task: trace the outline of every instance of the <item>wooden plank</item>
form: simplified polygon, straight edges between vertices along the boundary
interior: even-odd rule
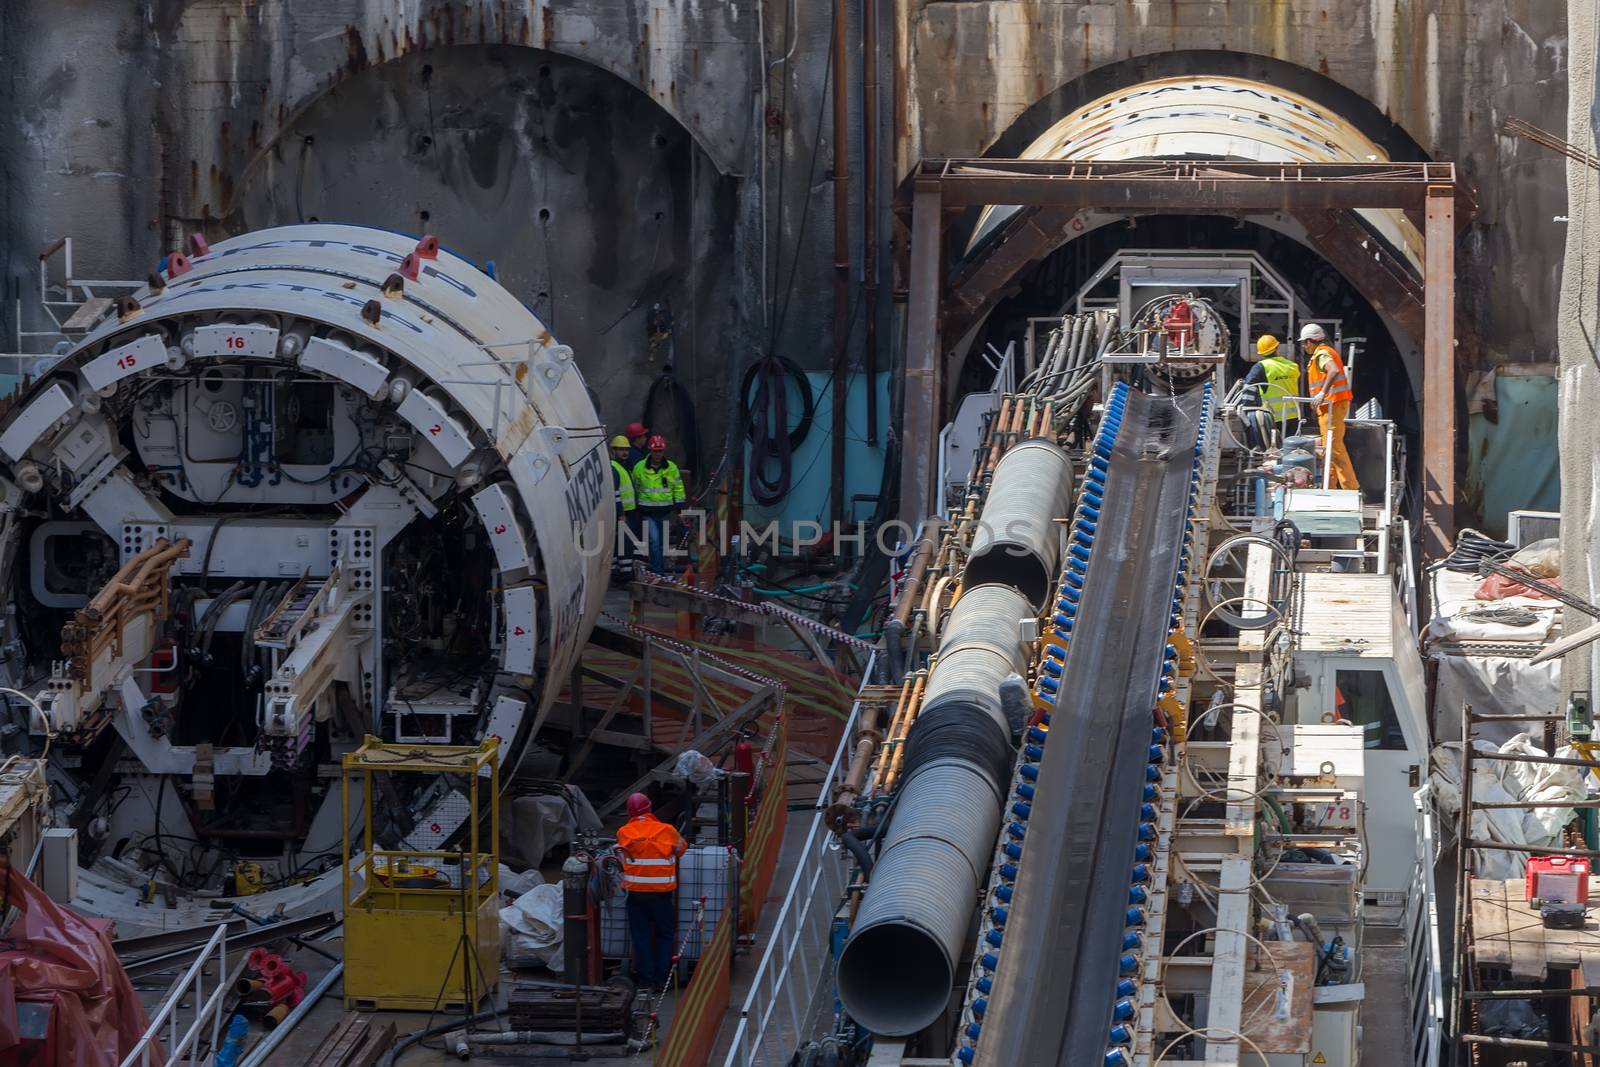
[[[1271,1054],[1302,1054],[1311,1052],[1315,963],[1312,944],[1304,942],[1275,942],[1269,946],[1270,960],[1264,951],[1245,977],[1242,1033],[1260,1052]]]
[[[1246,548],[1245,579],[1242,597],[1249,598],[1232,606],[1234,611],[1247,617],[1266,614],[1265,605],[1270,601],[1271,581],[1276,555],[1270,548],[1258,543],[1251,543]],[[1271,627],[1239,631],[1237,650],[1244,654],[1259,654],[1264,651],[1266,638]]]
[[[587,740],[599,744],[604,744],[609,746],[645,750],[655,747],[651,739],[640,735],[613,730],[596,728],[590,731]]]
[[[1239,850],[1247,855],[1254,850],[1254,834],[1257,806],[1255,794],[1259,786],[1261,735],[1260,725],[1261,671],[1259,664],[1241,665],[1236,675],[1229,757],[1225,834],[1240,839]]]
[[[89,331],[111,312],[115,302],[109,297],[94,297],[87,300],[76,308],[72,314],[61,326],[61,332],[69,336],[79,336]]]
[[[346,1067],[374,1067],[384,1054],[393,1047],[396,1037],[396,1025],[391,1021],[378,1028],[369,1029],[367,1042],[353,1055]]]
[[[1508,966],[1519,979],[1543,980],[1550,967],[1584,969],[1597,980],[1585,982],[1600,987],[1600,900],[1586,909],[1588,920],[1583,930],[1546,928],[1538,911],[1525,902],[1523,879],[1499,880],[1474,879],[1469,890],[1473,928],[1472,955],[1477,964]]]
[[[1600,989],[1600,952],[1592,948],[1585,948],[1579,951],[1579,962],[1583,988]]]
[[[306,1067],[343,1067],[351,1055],[366,1041],[370,1027],[367,1021],[355,1015],[348,1015],[333,1027],[314,1051]]]
[[[1217,1037],[1207,1041],[1207,1062],[1232,1064],[1238,1060],[1240,1052],[1238,1039],[1220,1036],[1240,1032],[1246,964],[1247,932],[1250,928],[1250,903],[1251,861],[1245,857],[1224,861],[1220,873],[1211,990],[1210,1006],[1206,1024]]]
[[[1473,878],[1468,891],[1471,905],[1472,935],[1471,949],[1473,960],[1478,965],[1510,965],[1511,958],[1503,884],[1493,880]]]
[[[1530,908],[1522,899],[1521,887],[1517,881],[1501,881],[1496,884],[1499,890],[1499,900],[1506,916],[1512,973],[1514,977],[1541,980],[1547,975],[1547,961],[1544,925],[1538,910]]]

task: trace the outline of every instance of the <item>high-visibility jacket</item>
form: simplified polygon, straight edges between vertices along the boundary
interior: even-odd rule
[[[614,497],[618,513],[634,510],[636,505],[635,493],[631,476],[623,463],[613,459],[611,465],[613,469],[615,486]]]
[[[1308,361],[1307,371],[1310,394],[1314,397],[1325,390],[1322,403],[1330,405],[1343,401],[1353,401],[1353,394],[1345,368],[1336,350],[1329,345],[1321,344],[1314,349]],[[1326,372],[1319,365],[1324,356],[1330,365]]]
[[[1260,362],[1267,383],[1258,386],[1261,401],[1278,422],[1287,422],[1298,414],[1296,402],[1287,398],[1298,395],[1300,373],[1297,363],[1291,359],[1275,355]]]
[[[671,892],[677,888],[676,860],[688,847],[676,829],[647,812],[631,819],[617,831],[617,843],[623,859],[623,887],[630,892]]]
[[[660,468],[651,468],[648,459],[639,462],[633,469],[632,476],[637,502],[640,507],[662,509],[685,503],[686,495],[679,469],[672,461],[666,460]]]

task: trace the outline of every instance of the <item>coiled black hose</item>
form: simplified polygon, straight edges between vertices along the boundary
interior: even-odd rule
[[[761,506],[773,506],[787,497],[792,487],[792,454],[809,433],[814,419],[815,399],[808,379],[802,369],[786,358],[769,355],[751,366],[741,384],[741,395],[748,400],[750,448],[747,483],[752,499]],[[794,379],[804,408],[799,422],[792,429],[789,425],[787,379]],[[751,384],[757,385],[754,400],[749,399]],[[777,471],[769,475],[769,470],[775,463]]]
[[[1453,551],[1439,564],[1446,569],[1463,573],[1480,574],[1484,572],[1480,564],[1485,559],[1499,561],[1515,553],[1518,547],[1510,543],[1496,540],[1481,532],[1471,528],[1464,528],[1458,536]]]

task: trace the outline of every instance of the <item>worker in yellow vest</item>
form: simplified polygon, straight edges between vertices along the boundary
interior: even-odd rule
[[[687,501],[680,470],[674,462],[666,458],[667,443],[664,436],[656,434],[649,437],[646,444],[647,457],[638,462],[632,472],[638,510],[647,535],[651,572],[666,576],[665,545],[673,513]]]
[[[1299,423],[1300,415],[1298,404],[1293,398],[1299,395],[1300,375],[1298,364],[1292,359],[1280,354],[1280,342],[1274,335],[1264,334],[1257,341],[1252,366],[1244,381],[1246,388],[1253,386],[1258,390],[1261,406],[1265,407],[1279,425],[1281,431],[1287,434]]]
[[[1324,461],[1330,465],[1333,487],[1348,490],[1359,490],[1359,484],[1345,444],[1345,422],[1354,397],[1346,369],[1337,351],[1327,343],[1325,331],[1317,323],[1307,323],[1300,332],[1300,341],[1307,358],[1307,376],[1312,404],[1317,414],[1320,430],[1319,440],[1329,441]]]
[[[674,827],[655,818],[650,799],[643,793],[632,793],[627,802],[628,821],[617,830],[617,844],[622,858],[622,884],[627,893],[626,905],[638,984],[647,988],[661,989],[670,978],[676,926],[677,859],[687,850],[687,844]]]
[[[614,482],[614,497],[617,523],[613,561],[613,577],[625,579],[632,576],[632,554],[628,542],[632,540],[637,543],[629,524],[629,517],[636,509],[636,497],[628,461],[631,446],[627,436],[617,435],[611,439],[609,444]]]

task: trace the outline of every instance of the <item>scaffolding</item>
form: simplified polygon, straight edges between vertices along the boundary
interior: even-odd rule
[[[1455,910],[1454,989],[1451,1032],[1454,1062],[1484,1066],[1525,1061],[1529,1052],[1567,1053],[1579,1067],[1594,1067],[1600,1046],[1587,1036],[1600,996],[1600,898],[1585,905],[1583,929],[1547,927],[1535,902],[1526,901],[1521,879],[1493,879],[1478,874],[1475,854],[1481,850],[1589,859],[1592,870],[1600,855],[1597,850],[1480,840],[1472,834],[1473,813],[1501,810],[1528,811],[1543,808],[1600,809],[1600,800],[1481,801],[1473,795],[1475,765],[1489,761],[1596,770],[1593,760],[1546,755],[1475,751],[1473,726],[1489,723],[1521,723],[1542,729],[1546,753],[1554,749],[1557,726],[1568,721],[1565,715],[1478,714],[1467,704],[1462,709],[1462,761]],[[1492,1034],[1482,1015],[1485,1005],[1509,1003],[1559,1002],[1566,1005],[1564,1032],[1575,1040],[1561,1041]]]

